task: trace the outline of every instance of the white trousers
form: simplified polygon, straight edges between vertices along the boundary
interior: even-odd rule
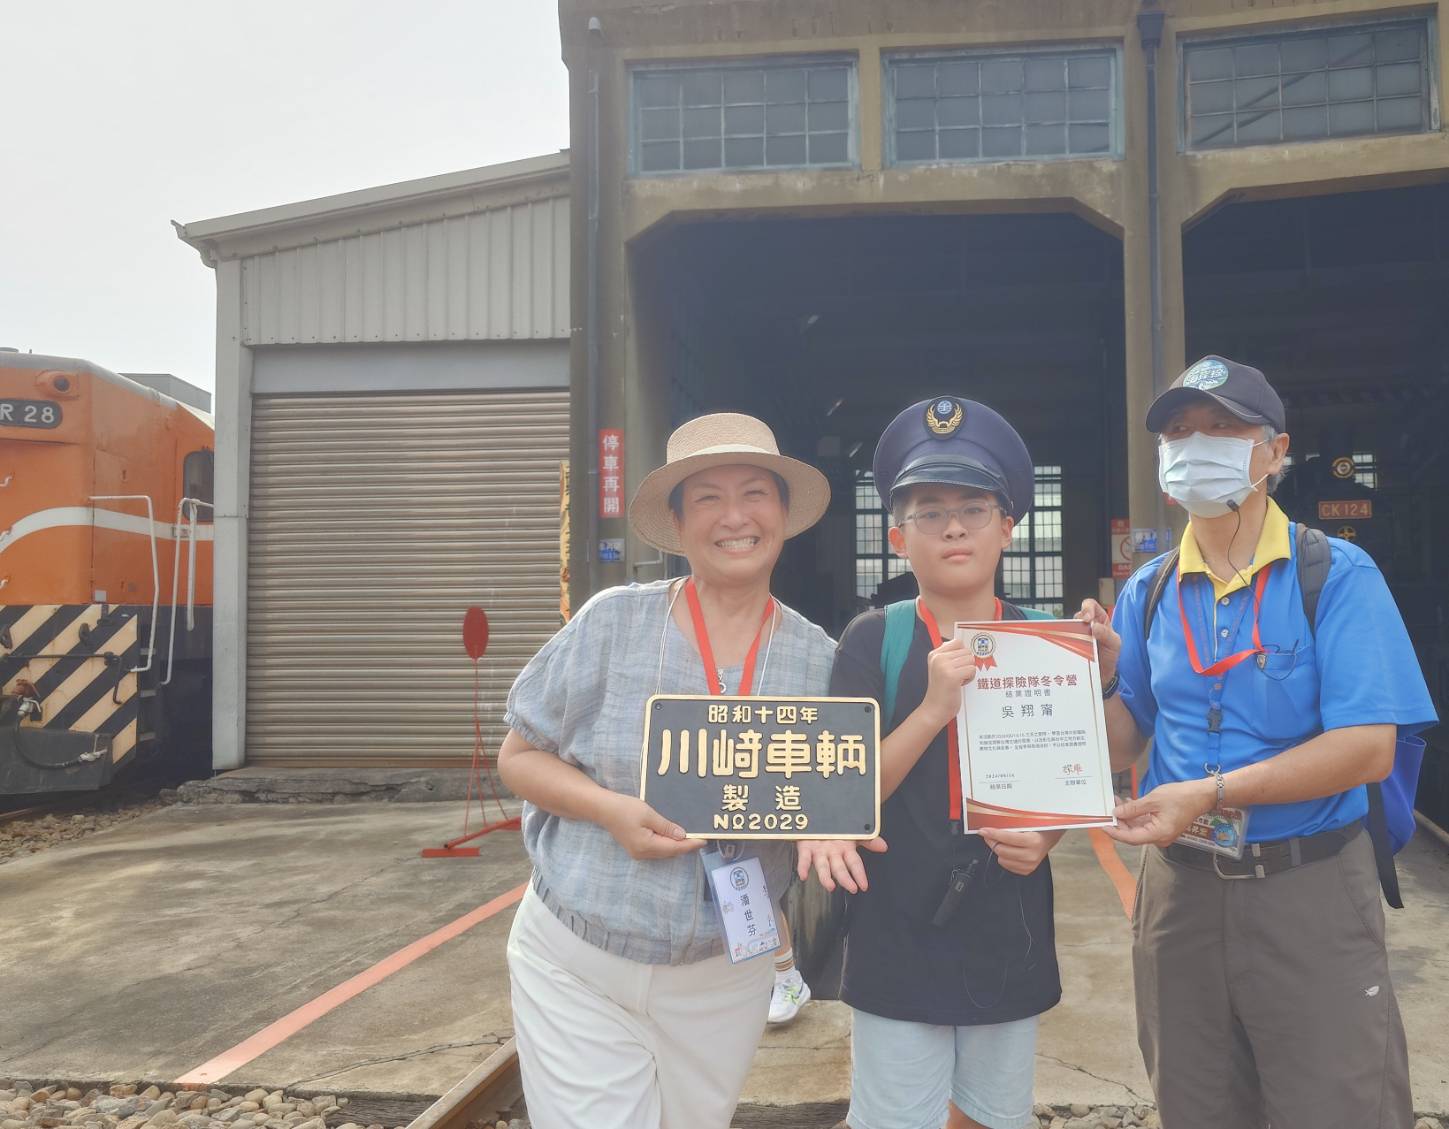
[[[507,948],[512,990],[513,1020],[530,1122],[535,1129],[727,1129],[766,1023],[774,965],[767,956],[732,965],[725,955],[682,966],[640,964],[603,951],[576,936],[544,906],[530,883],[514,919]]]

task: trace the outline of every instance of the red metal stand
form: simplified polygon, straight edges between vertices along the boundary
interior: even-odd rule
[[[509,817],[501,802],[498,789],[484,760],[481,727],[481,696],[479,663],[486,650],[488,639],[488,621],[482,609],[475,606],[468,609],[463,620],[463,638],[465,650],[474,662],[474,714],[475,744],[470,772],[464,822],[464,835],[445,842],[441,847],[425,848],[421,853],[422,858],[470,858],[479,856],[480,848],[461,845],[496,831],[521,829],[521,816]],[[502,818],[484,825],[476,831],[468,831],[475,785],[481,814],[485,814],[484,797],[484,779]]]

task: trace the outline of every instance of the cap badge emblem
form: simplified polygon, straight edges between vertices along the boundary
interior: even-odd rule
[[[955,433],[960,427],[964,418],[964,405],[949,398],[942,398],[931,403],[926,410],[925,421],[931,432],[938,437],[947,437]]]
[[[1220,360],[1209,358],[1198,361],[1183,375],[1182,387],[1202,391],[1206,391],[1219,387],[1227,382],[1229,375],[1229,368]]]

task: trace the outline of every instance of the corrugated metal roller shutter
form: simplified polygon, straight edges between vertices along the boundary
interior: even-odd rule
[[[488,613],[492,637],[481,670],[485,744],[491,757],[503,735],[501,717],[506,694],[518,671],[559,626],[559,469],[568,447],[568,397],[563,391],[256,397],[253,412],[248,592],[247,761],[266,764],[443,763],[468,759],[472,751],[472,663],[461,649],[461,620],[467,606],[478,603]]]

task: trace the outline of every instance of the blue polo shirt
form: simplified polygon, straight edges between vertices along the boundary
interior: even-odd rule
[[[1219,676],[1198,675],[1189,661],[1182,622],[1185,611],[1203,668],[1253,645],[1253,586],[1236,586],[1225,592],[1206,571],[1176,572],[1164,589],[1144,651],[1143,618],[1147,597],[1161,557],[1140,568],[1124,586],[1113,616],[1114,627],[1121,637],[1121,696],[1141,732],[1154,739],[1143,793],[1163,783],[1203,778],[1208,764],[1219,764],[1223,773],[1267,759],[1326,730],[1368,724],[1395,724],[1403,737],[1434,724],[1438,719],[1403,621],[1379,569],[1364,551],[1345,541],[1330,537],[1331,567],[1319,600],[1316,633],[1305,619],[1297,576],[1295,528],[1287,559],[1261,560],[1252,571],[1269,570],[1258,624],[1265,655],[1251,657]],[[1315,833],[1361,820],[1368,810],[1365,788],[1317,800],[1254,807],[1250,817],[1247,841],[1269,841]],[[1220,731],[1210,732],[1209,712],[1221,710]]]

